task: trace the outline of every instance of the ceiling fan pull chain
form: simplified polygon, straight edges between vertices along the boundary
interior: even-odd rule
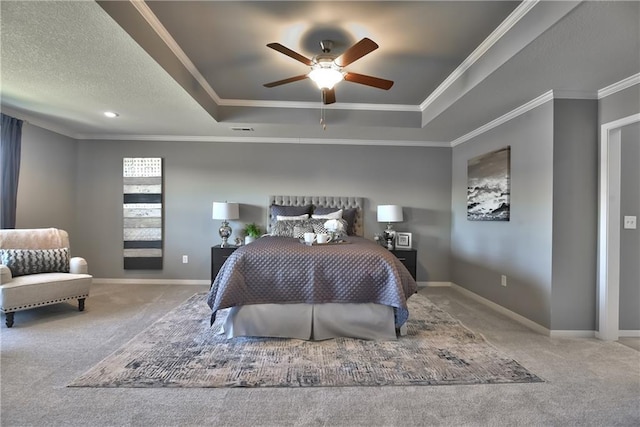
[[[321,105],[320,123],[322,126],[323,130],[326,130],[325,114],[325,110],[323,102]]]

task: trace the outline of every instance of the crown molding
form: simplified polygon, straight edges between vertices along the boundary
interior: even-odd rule
[[[341,145],[377,146],[412,147],[449,147],[449,142],[433,141],[389,140],[349,139],[300,138],[272,137],[263,137],[201,136],[167,135],[80,135],[75,139],[86,140],[138,141],[177,142],[201,142],[224,143],[265,143],[276,144]]]
[[[281,101],[242,100],[230,99],[221,100],[220,106],[243,107],[277,108],[312,109],[321,110],[319,109],[332,110],[355,110],[378,111],[413,112],[420,113],[419,106],[413,105],[391,104],[344,103],[338,103],[325,105],[318,102],[303,102]]]
[[[523,114],[549,101],[554,99],[554,91],[548,91],[542,95],[505,114],[490,122],[462,136],[451,142],[450,146],[454,147],[470,140]]]
[[[592,91],[586,91],[564,90],[553,90],[554,99],[566,99],[589,100],[597,100],[598,96],[596,92]]]
[[[482,57],[504,36],[525,16],[536,6],[539,0],[522,1],[519,6],[476,48],[439,86],[419,105],[420,111],[424,111],[438,98],[455,82],[459,79]]]
[[[148,23],[189,72],[199,83],[216,104],[220,105],[222,100],[209,84],[186,54],[170,34],[143,0],[131,0],[129,1]]]
[[[511,120],[553,99],[575,99],[598,100],[635,85],[640,84],[640,73],[638,73],[597,91],[597,93],[585,91],[557,91],[551,90],[540,96],[494,120],[462,136],[451,142],[450,146],[454,147],[466,142],[475,137]]]
[[[597,93],[597,99],[601,99],[628,88],[638,84],[640,84],[640,73],[638,73],[620,81],[601,89]]]
[[[279,108],[291,108],[295,109],[304,108],[320,109],[322,104],[309,102],[270,101],[252,100],[226,99],[221,98],[209,84],[204,77],[153,12],[145,2],[140,0],[130,0],[130,2],[142,16],[193,77],[197,80],[214,102],[219,106],[250,107]],[[377,104],[354,103],[343,103],[324,106],[326,108],[345,110],[388,111],[419,112],[419,106],[413,105]]]

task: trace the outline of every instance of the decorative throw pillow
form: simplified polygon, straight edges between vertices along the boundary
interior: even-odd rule
[[[304,215],[291,216],[287,216],[277,215],[276,217],[277,221],[294,220],[305,220],[309,218],[309,215],[307,214],[302,214]]]
[[[69,248],[58,248],[56,249],[0,249],[0,263],[8,267],[14,277],[23,275],[53,272],[69,272]]]
[[[277,220],[277,216],[295,216],[307,214],[307,215],[311,215],[313,206],[312,204],[301,206],[275,205],[275,204],[270,206],[270,215],[271,227],[273,227]]]
[[[278,215],[283,216],[295,216],[307,214],[310,215],[312,212],[312,205],[308,205],[300,206],[270,205],[270,211],[271,217],[276,218]]]
[[[312,216],[312,218],[317,219],[342,219],[343,210],[341,209],[336,211],[324,214],[317,214],[315,210]]]
[[[286,237],[294,237],[294,230],[296,226],[304,225],[305,220],[295,220],[289,221],[286,220],[282,221],[277,221],[273,226],[271,230],[271,234],[275,236]]]
[[[317,234],[323,234],[328,233],[322,222],[315,222],[312,224],[313,228],[313,232]],[[322,220],[317,220],[320,221]]]
[[[308,222],[304,222],[303,225],[296,225],[294,226],[293,237],[299,239],[304,237],[304,234],[309,232],[312,233],[314,232],[312,225],[307,223]]]
[[[346,221],[347,225],[346,232],[350,236],[355,234],[355,221],[357,213],[357,208],[351,208],[347,209],[342,209],[342,218]],[[314,215],[324,215],[336,212],[337,209],[335,208],[316,207],[313,212]]]
[[[313,228],[313,232],[317,234],[324,233],[329,233],[330,231],[326,229],[324,225],[327,221],[327,219],[309,219],[308,222]],[[345,221],[341,219],[337,221]],[[347,223],[343,223],[344,226]]]

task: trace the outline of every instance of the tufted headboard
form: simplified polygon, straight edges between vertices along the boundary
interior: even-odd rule
[[[362,215],[363,209],[363,198],[359,197],[325,196],[279,196],[269,196],[269,206],[273,205],[300,206],[311,204],[317,207],[324,207],[340,209],[349,209],[356,208],[357,212],[354,223],[354,231],[356,236],[364,236],[364,224]],[[277,219],[269,217],[267,223],[270,224]],[[270,210],[268,210],[270,217],[271,215]]]

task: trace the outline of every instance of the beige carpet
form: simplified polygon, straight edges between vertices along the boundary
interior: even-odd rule
[[[219,333],[227,311],[221,311],[213,327],[209,327],[210,310],[206,304],[204,294],[196,294],[70,384],[71,387],[282,387],[426,385],[541,382],[540,378],[500,351],[432,303],[425,296],[418,294],[411,297],[409,307],[411,315],[408,324],[408,334],[396,341],[372,341],[344,338],[315,342],[285,339],[245,338],[226,339]]]

